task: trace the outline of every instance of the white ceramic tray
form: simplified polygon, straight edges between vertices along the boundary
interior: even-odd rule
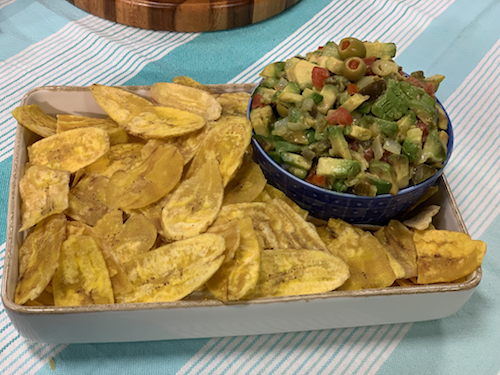
[[[477,270],[461,283],[349,291],[336,291],[314,295],[261,299],[227,304],[195,294],[182,301],[164,303],[97,305],[77,307],[30,307],[17,305],[13,302],[18,273],[18,251],[24,236],[18,232],[21,224],[18,182],[23,175],[26,158],[26,148],[39,137],[19,125],[16,137],[10,188],[6,252],[1,295],[6,311],[12,322],[23,337],[39,342],[62,343],[117,342],[196,338],[275,333],[421,321],[444,318],[458,311],[470,297],[481,280],[481,269]],[[49,114],[64,113],[86,115],[100,115],[105,113],[98,107],[87,87],[42,87],[28,92],[22,100],[22,105],[37,104]],[[440,204],[441,210],[434,222],[437,228],[465,232],[466,229],[446,180],[443,176],[439,181],[441,191],[429,202]],[[254,85],[215,85],[212,89],[220,91],[251,91]],[[148,87],[128,87],[132,91],[148,96]]]

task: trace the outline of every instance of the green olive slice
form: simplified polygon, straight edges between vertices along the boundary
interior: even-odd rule
[[[366,72],[366,64],[361,58],[357,57],[351,57],[344,61],[342,68],[342,73],[348,80],[352,82],[360,80],[364,76]]]
[[[358,57],[362,58],[366,57],[366,48],[364,44],[359,40],[355,38],[343,38],[338,46],[338,50],[340,57],[344,60],[350,57]]]

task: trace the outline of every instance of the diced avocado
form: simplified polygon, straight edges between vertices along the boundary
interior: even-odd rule
[[[288,109],[289,105],[288,103],[284,103],[277,101],[276,104],[276,111],[278,112],[279,116],[283,118],[288,116]]]
[[[319,104],[323,99],[323,96],[320,94],[312,90],[312,89],[307,88],[302,92],[302,96],[305,98],[312,98],[315,104]]]
[[[290,68],[287,72],[287,76],[290,81],[297,83],[301,90],[308,88],[312,88],[312,71],[317,65],[312,63],[305,60],[300,60]]]
[[[449,123],[448,118],[441,105],[438,104],[437,106],[438,112],[438,128],[443,130],[447,130],[448,129],[448,125]]]
[[[261,103],[268,104],[270,104],[273,100],[276,93],[276,90],[268,88],[261,86],[260,86],[255,89],[253,96],[257,95],[255,94],[259,94],[262,96],[261,101]]]
[[[331,185],[332,189],[338,192],[346,192],[348,189],[343,180],[333,180],[331,183]]]
[[[285,66],[285,62],[275,62],[266,66],[260,74],[261,77],[278,77],[279,73],[283,71]]]
[[[369,172],[379,177],[380,178],[389,182],[393,185],[392,186],[389,192],[390,194],[395,195],[399,190],[397,182],[397,178],[393,167],[389,164],[380,160],[371,159],[370,163]]]
[[[305,133],[307,138],[309,142],[309,144],[312,144],[316,142],[315,135],[315,130],[313,129],[308,129],[304,130],[304,134]]]
[[[427,162],[436,163],[443,163],[446,159],[446,148],[439,137],[438,132],[432,132],[427,135],[425,142],[423,146],[423,154]]]
[[[305,179],[306,178],[308,174],[308,170],[303,169],[292,165],[288,170],[291,173],[297,177],[301,179]]]
[[[409,100],[413,100],[422,101],[434,107],[437,101],[422,89],[413,85],[410,82],[402,81],[398,83],[400,87]]]
[[[300,108],[294,107],[290,107],[288,113],[287,126],[290,130],[295,131],[301,131],[309,128],[313,125],[305,122],[305,114]],[[297,94],[293,94],[291,95],[295,95]]]
[[[325,115],[328,111],[328,110],[332,108],[337,98],[337,94],[338,90],[336,86],[328,84],[325,84],[322,89],[321,88],[320,94],[323,98],[323,100],[317,105],[317,109],[321,114]]]
[[[376,186],[367,181],[359,181],[359,182],[355,184],[352,188],[354,193],[357,195],[372,197],[376,196],[378,192],[378,190]],[[384,181],[382,180],[378,179],[380,181]]]
[[[250,111],[250,119],[255,133],[259,135],[265,136],[269,136],[270,132],[270,125],[274,117],[272,108],[269,104],[263,107],[259,107],[255,108]]]
[[[293,82],[289,82],[283,89],[283,92],[287,92],[297,94],[301,94],[301,91],[297,83]]]
[[[340,56],[338,50],[338,46],[335,42],[331,41],[330,41],[325,44],[325,45],[321,50],[323,56],[327,56],[336,57],[334,58],[340,59]]]
[[[275,87],[279,82],[279,78],[275,77],[266,77],[260,84],[260,86],[272,89],[276,88]]]
[[[402,142],[406,136],[407,133],[411,126],[416,125],[417,123],[417,119],[415,113],[412,111],[408,111],[407,114],[397,121],[398,128],[397,141]]]
[[[358,112],[362,114],[369,114],[371,110],[371,104],[368,102],[366,101],[360,105],[357,109]]]
[[[280,101],[287,103],[291,103],[300,106],[305,98],[302,95],[294,93],[281,91],[278,96],[277,94],[277,99]]]
[[[300,153],[307,146],[303,145],[299,145],[291,143],[284,141],[276,141],[275,144],[275,151],[282,153],[290,152],[295,153]]]
[[[300,155],[293,153],[289,152],[285,152],[280,154],[281,158],[284,162],[296,167],[301,168],[307,170],[311,169],[312,165],[312,161],[307,160],[307,159]]]
[[[420,183],[426,180],[436,174],[438,170],[428,164],[420,164],[414,168],[412,176],[412,181],[415,185]]]
[[[343,158],[348,160],[352,159],[349,149],[348,144],[343,134],[343,129],[339,126],[331,126],[327,128],[328,133],[328,137],[332,146],[330,152],[330,156],[339,156]]]
[[[343,60],[340,60],[342,59],[335,57],[331,56],[326,58],[325,62],[325,66],[331,73],[338,74],[338,75],[342,74],[342,67],[344,64]]]
[[[299,109],[301,108],[294,107],[289,108],[288,122],[297,122],[302,121],[303,123],[304,117],[303,112]]]
[[[434,86],[434,92],[436,92],[437,91],[440,84],[444,79],[445,77],[444,75],[440,75],[436,74],[429,77],[425,78],[425,81],[429,82],[433,82]]]
[[[352,112],[359,107],[359,106],[370,98],[368,95],[362,95],[358,93],[356,93],[350,97],[340,106],[346,109],[350,112]]]
[[[329,57],[328,56],[324,56],[320,53],[314,53],[312,54],[307,56],[307,60],[310,62],[315,64],[320,67],[325,68],[326,68],[326,61],[327,61]]]
[[[408,104],[410,109],[414,112],[419,119],[430,127],[431,130],[436,129],[438,121],[438,111],[436,107],[424,102],[420,100],[409,100]]]
[[[406,155],[401,155],[391,154],[388,159],[389,162],[392,166],[396,174],[397,181],[399,189],[402,189],[408,186],[411,176],[410,177],[409,160]]]
[[[362,123],[376,123],[380,130],[380,132],[389,137],[394,138],[397,134],[398,130],[398,126],[397,122],[393,121],[390,121],[378,118],[373,116],[368,115],[364,116],[363,115]]]
[[[382,43],[377,41],[375,42],[364,42],[366,50],[366,57],[374,56],[380,58],[387,57],[394,58],[396,54],[396,45],[393,43]]]
[[[280,153],[276,151],[269,151],[268,154],[276,163],[280,164],[284,163],[283,162],[281,158]]]
[[[422,149],[422,137],[423,133],[421,129],[417,128],[411,128],[407,133],[406,137],[402,144],[402,154],[407,156],[410,163],[418,159],[421,153]]]
[[[350,97],[350,96],[347,91],[342,91],[338,96],[338,103],[340,106],[344,104]]]
[[[374,115],[385,120],[392,120],[392,121],[400,119],[408,110],[407,98],[401,89],[398,83],[393,79],[388,80],[386,91],[373,103],[371,110]]]
[[[355,125],[349,125],[344,128],[344,133],[347,137],[356,139],[361,141],[365,141],[371,139],[372,135],[371,131],[368,129]]]
[[[340,180],[347,179],[351,179],[359,173],[361,169],[359,162],[354,160],[350,160],[328,157],[319,157],[316,171],[317,175],[326,176],[331,178]]]
[[[381,178],[374,174],[368,173],[366,173],[365,178],[370,184],[376,188],[376,194],[387,194],[391,191],[392,187],[392,183],[386,180]]]

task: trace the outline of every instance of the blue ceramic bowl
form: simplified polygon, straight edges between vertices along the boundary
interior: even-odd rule
[[[440,170],[433,176],[420,184],[401,189],[396,195],[384,194],[373,197],[360,196],[355,194],[341,193],[321,188],[298,178],[284,169],[270,157],[256,140],[252,138],[252,145],[255,156],[262,169],[265,176],[270,184],[282,191],[302,208],[308,210],[311,215],[320,219],[338,218],[353,224],[384,224],[413,205],[432,185],[436,184],[450,158],[453,148],[454,137],[450,120],[445,110],[448,121],[448,130],[449,138],[447,146],[447,158]],[[247,111],[248,119],[251,106],[251,99]]]

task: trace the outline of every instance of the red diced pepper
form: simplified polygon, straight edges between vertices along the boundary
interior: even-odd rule
[[[331,124],[336,125],[336,124],[343,125],[349,125],[353,122],[353,118],[348,110],[342,107],[339,107],[339,108],[335,110],[330,112],[327,117],[327,121]]]
[[[314,67],[312,71],[312,82],[314,87],[318,89],[319,89],[323,88],[324,84],[324,80],[330,77],[330,74],[328,70],[324,68],[318,67]]]
[[[252,99],[252,103],[251,108],[254,109],[260,107],[264,107],[265,105],[265,104],[261,102],[262,96],[260,93],[258,93],[254,95]]]
[[[352,83],[351,83],[347,85],[347,90],[348,94],[352,96],[358,92],[358,88],[356,84]]]

